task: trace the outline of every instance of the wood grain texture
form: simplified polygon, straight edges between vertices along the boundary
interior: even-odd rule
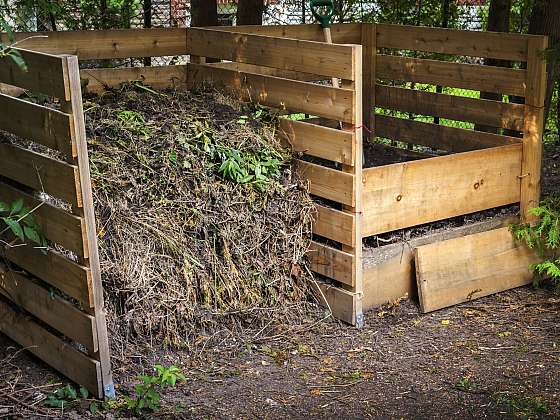
[[[304,82],[291,80],[269,76],[259,75],[218,68],[207,65],[190,63],[188,67],[187,75],[188,87],[192,88],[206,82],[221,85],[235,94],[241,101],[248,101],[295,112],[301,112],[347,122],[352,122],[353,114],[353,96],[354,92],[350,89],[340,89]]]
[[[364,218],[363,237],[368,236],[496,207],[518,202],[520,198],[518,177],[521,170],[521,144],[482,150],[364,169]]]
[[[329,77],[337,77],[352,80],[354,76],[352,69],[352,48],[348,46],[335,44],[331,45],[321,42],[309,41],[240,33],[203,28],[187,28],[187,51],[191,54],[236,62],[245,63],[291,71],[312,73]]]
[[[526,70],[513,69],[472,64],[454,63],[435,60],[420,59],[398,56],[383,55],[378,54],[376,64],[377,78],[385,80],[397,80],[468,89],[521,96],[525,96],[525,85],[527,74]]]
[[[294,170],[299,174],[301,178],[309,182],[309,192],[313,195],[351,206],[355,206],[354,181],[354,175],[319,165],[295,159]]]
[[[209,66],[249,73],[265,75],[300,81],[314,81],[325,80],[325,76],[309,73],[286,70],[244,63],[230,62],[217,62],[215,63],[207,63]]]
[[[329,308],[333,317],[354,326],[355,325],[362,320],[357,318],[362,315],[361,302],[361,298],[355,293],[350,292],[344,289],[336,287],[317,280],[311,283],[313,291],[319,303]]]
[[[503,228],[418,247],[415,251],[415,261],[420,304],[422,312],[428,312],[531,283],[533,276],[528,265],[537,261],[535,253],[514,239],[508,227]]]
[[[315,222],[313,224],[313,233],[332,240],[351,246],[355,243],[355,216],[347,213],[317,204],[316,203],[317,215]]]
[[[354,268],[355,260],[354,255],[314,241],[312,241],[307,255],[310,263],[310,267],[314,272],[338,281],[351,287],[355,287],[355,272]]]

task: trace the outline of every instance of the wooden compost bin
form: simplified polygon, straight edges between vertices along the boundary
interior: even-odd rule
[[[10,201],[23,195],[29,207],[41,205],[36,213],[46,237],[75,256],[51,250],[45,255],[29,246],[11,248],[4,252],[18,272],[5,268],[1,282],[19,284],[0,300],[0,330],[72,379],[88,387],[97,396],[113,395],[103,304],[80,86],[95,93],[137,79],[152,87],[190,89],[206,81],[222,85],[241,98],[291,114],[307,114],[313,117],[296,120],[281,117],[279,134],[300,155],[295,167],[309,182],[310,193],[317,198],[317,215],[309,258],[317,275],[316,290],[336,317],[354,325],[363,325],[363,311],[414,291],[415,270],[422,279],[420,294],[425,298],[430,285],[446,280],[440,291],[453,290],[458,286],[448,279],[465,277],[457,267],[461,267],[483,283],[478,296],[529,282],[529,254],[511,239],[502,221],[417,240],[410,248],[397,250],[379,263],[363,245],[364,238],[439,220],[520,202],[522,219],[529,221],[528,209],[539,201],[545,65],[539,54],[546,46],[546,37],[369,24],[348,24],[332,26],[333,44],[326,44],[319,25],[225,27],[107,31],[49,32],[46,38],[31,38],[19,43],[30,69],[24,74],[8,58],[0,61],[0,82],[60,98],[61,112],[0,94],[0,128],[60,152],[59,160],[12,145],[0,144],[0,201]],[[363,169],[364,143],[377,137],[402,141],[446,152],[433,158],[415,151],[422,159]],[[408,89],[401,82],[471,89],[524,97],[524,105]],[[376,109],[439,117],[511,130],[511,135],[501,135],[376,114]],[[78,69],[78,60],[127,60],[140,64],[142,57],[175,57],[184,63],[189,55],[189,63],[164,66]],[[481,57],[517,62],[516,69],[482,66]],[[39,190],[69,203],[66,211],[41,200]],[[56,287],[73,299],[56,298],[60,304],[52,305],[47,287]],[[455,303],[448,295],[436,303],[422,299],[423,310],[435,309],[442,301]],[[436,53],[446,61],[421,58],[424,53]],[[330,79],[341,78],[341,88],[332,87]],[[450,258],[432,264],[442,253]],[[379,151],[395,149],[378,143]],[[472,274],[469,265],[484,267]],[[30,34],[16,34],[19,41]],[[459,55],[460,62],[449,61]]]

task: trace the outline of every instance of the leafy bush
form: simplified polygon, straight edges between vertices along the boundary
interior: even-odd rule
[[[9,57],[19,66],[22,71],[28,71],[27,66],[23,58],[18,50],[14,49],[11,45],[7,45],[1,42],[0,43],[0,58]],[[6,32],[9,43],[14,43],[14,35],[12,29],[4,19],[0,16],[0,29]]]

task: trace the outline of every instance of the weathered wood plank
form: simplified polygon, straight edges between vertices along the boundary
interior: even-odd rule
[[[231,32],[205,28],[187,28],[187,51],[191,54],[236,62],[245,63],[293,71],[312,73],[330,77],[336,77],[353,80],[355,76],[352,69],[352,47],[336,44],[331,45],[327,43]]]
[[[291,145],[294,151],[304,153],[308,155],[350,165],[354,165],[354,138],[353,134],[349,132],[300,121],[296,121],[284,118],[279,118],[279,136]]]
[[[222,68],[241,72],[265,75],[300,81],[314,81],[325,80],[325,77],[321,75],[280,69],[244,63],[228,62],[218,62],[214,63],[207,63],[208,66]]]
[[[363,237],[368,236],[496,207],[518,202],[520,198],[519,179],[521,168],[521,144],[517,144],[475,151],[365,169],[364,174],[364,218]]]
[[[415,262],[421,312],[428,312],[531,283],[533,275],[529,268],[529,264],[536,262],[537,258],[533,251],[515,240],[508,228],[503,228],[418,247],[415,251]]]
[[[354,182],[354,175],[346,173],[315,164],[299,160],[295,160],[294,169],[301,177],[309,182],[309,192],[314,195],[333,201],[351,206],[355,205]]]
[[[312,241],[307,255],[310,262],[310,267],[314,272],[338,281],[351,287],[355,287],[355,280],[354,269],[355,259],[352,254],[342,251],[314,241]]]
[[[464,31],[451,29],[413,26],[407,25],[377,24],[378,47],[438,53],[462,56],[468,56],[517,61],[527,61],[527,43],[531,36],[518,34],[507,33],[472,31]]]
[[[514,137],[504,136],[496,134],[440,125],[407,119],[376,114],[376,136],[410,143],[423,145],[437,149],[453,152],[462,152],[486,148],[520,143],[520,139]]]
[[[353,89],[341,89],[304,82],[253,74],[218,68],[207,65],[192,63],[188,65],[187,77],[189,89],[205,82],[220,84],[237,94],[240,100],[253,102],[295,112],[302,112],[346,122],[352,122],[353,114]]]
[[[351,246],[355,243],[355,216],[351,214],[316,204],[317,214],[316,220],[313,224],[313,233],[332,240]]]
[[[51,293],[27,276],[9,270],[0,263],[0,293],[39,319],[68,337],[82,344],[93,354],[98,350],[97,336],[93,317],[83,312],[57,295]]]
[[[4,143],[0,143],[0,156],[2,156],[2,165],[0,165],[0,175],[2,175],[38,191],[43,191],[48,194],[66,201],[71,204],[77,206],[82,206],[82,201],[77,167],[59,160],[53,159],[38,153],[10,144]]]
[[[471,64],[456,63],[434,60],[420,59],[398,56],[383,55],[379,54],[376,63],[377,79],[396,80],[469,89],[521,96],[525,96],[525,85],[527,74],[526,70],[504,68]]]
[[[316,280],[311,283],[313,291],[319,303],[327,307],[331,312],[333,317],[337,319],[352,325],[362,326],[363,319],[362,304],[362,299],[358,294],[350,292],[344,289],[330,285],[319,280]]]
[[[524,122],[524,105],[451,95],[427,92],[417,90],[381,85],[375,85],[376,106],[380,107],[423,115],[427,115],[495,127],[499,127],[513,130],[522,131]]]
[[[99,363],[72,347],[70,343],[67,343],[44,329],[24,314],[16,312],[5,302],[0,299],[0,329],[3,333],[70,379],[82,385],[98,398],[103,398],[103,390],[95,379],[100,373],[100,367]]]
[[[56,151],[59,151],[68,157],[75,156],[75,149],[71,135],[71,123],[69,115],[56,110],[51,109],[2,94],[0,94],[0,109],[9,110],[9,112],[0,112],[0,130],[5,130],[19,137],[36,142]]]

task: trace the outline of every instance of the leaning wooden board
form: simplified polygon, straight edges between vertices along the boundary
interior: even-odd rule
[[[415,251],[416,274],[421,312],[428,312],[531,283],[533,275],[529,268],[530,264],[537,261],[537,257],[532,250],[513,238],[508,227],[497,229],[418,247]]]

